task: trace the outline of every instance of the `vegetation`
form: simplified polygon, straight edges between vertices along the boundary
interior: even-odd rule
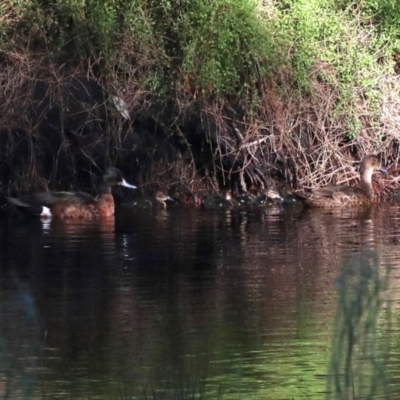
[[[397,2],[368,0],[359,5],[346,0],[287,0],[267,1],[245,0],[131,0],[56,0],[49,2],[38,0],[5,0],[0,5],[0,143],[1,179],[9,191],[76,185],[75,178],[90,178],[88,171],[97,175],[108,164],[117,164],[127,170],[143,186],[166,185],[194,196],[202,190],[224,184],[243,191],[272,184],[302,186],[329,182],[334,174],[339,182],[351,182],[358,178],[353,166],[366,153],[380,153],[388,161],[397,161],[399,121],[397,115],[400,105],[397,66],[400,32]],[[113,106],[113,95],[123,99],[132,117],[125,121]]]

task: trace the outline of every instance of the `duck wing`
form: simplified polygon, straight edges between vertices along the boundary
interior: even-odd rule
[[[31,199],[26,199],[22,200],[18,198],[16,198],[6,197],[7,201],[18,209],[24,214],[30,216],[41,216],[43,212],[43,206],[35,201]]]
[[[312,195],[320,197],[339,199],[339,198],[344,197],[364,194],[364,192],[361,188],[357,187],[353,187],[344,185],[328,185],[323,187],[312,189]]]
[[[49,207],[57,203],[61,204],[66,203],[66,204],[83,205],[95,203],[96,201],[92,196],[84,192],[44,192],[18,198],[21,202],[35,202],[42,205]]]

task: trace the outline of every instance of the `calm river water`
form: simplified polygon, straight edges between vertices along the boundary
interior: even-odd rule
[[[400,342],[396,289],[400,275],[400,207],[386,204],[366,211],[328,211],[272,208],[253,212],[222,211],[216,212],[179,207],[153,212],[119,211],[114,222],[78,223],[49,222],[21,219],[0,219],[0,394],[1,398],[81,399],[324,399],[328,388],[331,353],[343,351],[349,335],[344,334],[343,343],[332,349],[332,338],[340,322],[335,317],[339,302],[338,289],[343,286],[342,263],[357,263],[358,257],[380,257],[376,263],[382,276],[386,265],[390,265],[392,290],[384,291],[391,307],[391,327],[385,326],[386,317],[379,313],[377,326],[378,334],[371,345],[378,360],[385,360],[378,372],[379,387],[372,396],[334,397],[329,398],[384,398],[384,389],[389,390],[393,399],[400,398]],[[361,364],[352,364],[351,373],[355,377],[370,362],[364,348]],[[363,382],[369,394],[373,371]],[[365,288],[353,293],[362,295]]]

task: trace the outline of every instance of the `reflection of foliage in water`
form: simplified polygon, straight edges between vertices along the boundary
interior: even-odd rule
[[[367,250],[360,255],[352,255],[345,260],[342,266],[340,275],[337,280],[338,294],[338,306],[332,343],[332,350],[328,383],[328,399],[353,399],[358,398],[371,399],[378,394],[389,399],[387,365],[386,358],[388,353],[383,347],[380,332],[385,331],[385,337],[389,337],[390,327],[390,304],[383,296],[387,291],[389,280],[389,269],[387,265],[383,272],[379,269],[380,263],[379,256],[376,252]]]
[[[38,317],[33,298],[27,288],[15,280],[18,289],[10,296],[6,297],[2,296],[0,304],[0,378],[1,382],[0,391],[0,395],[2,399],[14,398],[15,397],[25,399],[31,398],[35,380],[34,372],[37,367],[37,361],[42,348],[39,338],[39,330]]]

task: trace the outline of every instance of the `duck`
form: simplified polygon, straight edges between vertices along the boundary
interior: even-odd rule
[[[111,187],[119,185],[131,189],[136,189],[137,187],[126,182],[121,171],[114,167],[109,167],[104,174],[101,185],[99,187],[99,195],[95,198],[89,194],[84,192],[68,192],[64,191],[54,192],[46,192],[28,195],[17,198],[7,197],[7,201],[16,207],[26,215],[30,216],[51,217],[66,220],[82,219],[86,220],[90,220],[113,216],[115,212],[115,205],[113,196],[111,192]]]
[[[282,187],[279,194],[280,194],[281,200],[280,198],[280,203],[283,205],[301,205],[301,200],[292,189],[285,186],[283,187]]]
[[[283,199],[280,195],[277,190],[273,189],[267,189],[256,197],[253,196],[247,193],[241,194],[234,198],[235,204],[241,207],[261,206],[270,205],[281,203]]]
[[[235,196],[234,199],[238,206],[241,207],[245,207],[253,205],[255,200],[254,196],[248,193],[242,193],[240,194]]]
[[[358,186],[336,185],[329,185],[317,188],[311,189],[311,193],[299,192],[296,193],[303,201],[307,205],[311,207],[331,208],[336,207],[369,205],[376,200],[374,194],[372,184],[372,176],[375,171],[378,171],[386,175],[388,174],[387,170],[383,168],[379,159],[376,155],[367,155],[362,160],[360,168],[360,182]]]
[[[153,197],[145,197],[141,198],[129,203],[123,205],[128,208],[143,209],[164,208],[167,206],[166,201],[174,201],[174,199],[167,195],[161,190],[154,191]]]
[[[223,189],[220,195],[217,195],[211,196],[205,199],[203,203],[203,207],[206,209],[229,209],[234,207],[234,199],[233,201],[231,190],[227,189]]]
[[[257,205],[261,206],[279,204],[283,201],[282,197],[276,189],[270,188],[271,189],[266,189],[263,193],[256,197],[255,201],[254,199],[254,204]]]

